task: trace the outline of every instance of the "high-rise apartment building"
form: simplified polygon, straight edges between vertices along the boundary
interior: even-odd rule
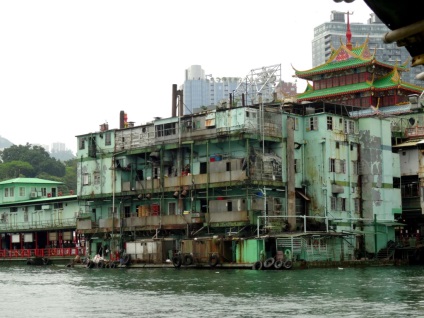
[[[237,88],[240,78],[236,77],[214,77],[211,75],[205,75],[205,72],[200,65],[191,65],[185,72],[185,80],[183,86],[183,97],[184,105],[183,114],[189,114],[194,113],[199,111],[203,108],[219,105],[220,103],[229,99],[229,94],[233,92]]]
[[[66,147],[65,143],[57,142],[53,142],[55,143],[52,143],[51,151],[53,152],[57,152],[66,151]]]
[[[389,31],[388,27],[372,12],[366,24],[362,23],[350,22],[350,28],[352,35],[352,44],[363,43],[368,36],[369,42],[368,47],[373,55],[374,49],[376,53],[376,58],[382,62],[393,64],[401,64],[411,59],[410,55],[404,47],[398,47],[396,43],[386,44],[383,41],[383,35]],[[338,48],[340,45],[340,41],[346,42],[347,19],[347,12],[342,12],[332,11],[330,21],[322,24],[314,28],[314,38],[312,42],[312,63],[314,67],[325,63],[330,56],[333,48]],[[409,72],[402,72],[402,80],[417,85],[422,85],[422,81],[415,79],[415,76],[420,73],[420,69],[411,67]],[[351,16],[348,18],[351,20]]]

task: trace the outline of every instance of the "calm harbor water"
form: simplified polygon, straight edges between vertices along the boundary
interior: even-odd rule
[[[349,317],[424,317],[424,267],[382,267],[331,269],[318,269],[279,271],[270,271],[207,269],[203,270],[187,269],[93,269],[49,266],[45,267],[4,265],[0,264],[0,317],[141,317]]]

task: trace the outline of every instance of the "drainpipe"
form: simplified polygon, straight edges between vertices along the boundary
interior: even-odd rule
[[[324,204],[325,208],[324,213],[325,218],[326,232],[329,232],[329,228],[328,211],[328,196],[326,179],[322,179],[322,188],[324,196]],[[322,156],[322,177],[326,176],[325,175],[325,162],[326,158],[325,153],[326,139],[323,138],[320,142],[322,146],[321,152]]]
[[[113,155],[112,158],[112,228],[111,235],[113,240],[114,232],[114,225],[115,207],[115,193],[116,189],[115,170],[115,155]],[[119,251],[120,253],[121,255],[121,251]],[[120,249],[121,246],[119,246]],[[118,244],[120,245],[122,244]],[[120,239],[121,241],[121,238]]]
[[[194,152],[193,147],[193,143],[191,143],[190,156],[190,169],[191,179],[192,183],[190,187],[191,189],[191,204],[190,208],[191,214],[193,211],[193,199],[194,201],[193,195],[194,191],[193,186],[195,183],[194,184],[193,166],[193,158]]]
[[[378,215],[374,214],[374,237],[375,243],[374,241],[375,253],[375,259],[377,256],[377,216]]]
[[[206,143],[206,147],[207,173],[206,194],[206,203],[208,219],[207,222],[208,234],[210,230],[210,220],[209,201],[209,189],[210,175],[210,171],[209,152],[209,141],[208,139]]]
[[[347,160],[347,165],[346,163],[347,168],[348,184],[349,187],[348,192],[348,197],[349,199],[348,204],[351,216],[352,218],[352,211],[353,211],[351,202],[352,196],[351,174],[351,164],[350,157],[351,141],[348,141]],[[353,221],[351,220],[350,225],[351,230],[353,227]]]

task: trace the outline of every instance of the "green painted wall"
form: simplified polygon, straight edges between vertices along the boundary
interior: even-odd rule
[[[256,240],[257,239],[251,239],[249,240],[239,240],[236,247],[236,259],[238,263],[253,263],[259,260],[260,260],[260,253],[264,250],[265,246],[264,240],[260,239]]]

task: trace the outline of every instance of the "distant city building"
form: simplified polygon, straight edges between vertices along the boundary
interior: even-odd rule
[[[358,43],[364,43],[367,37],[369,38],[368,45],[372,55],[375,49],[376,58],[380,61],[394,65],[401,64],[410,59],[410,55],[405,47],[398,47],[396,43],[385,44],[382,39],[384,34],[390,31],[386,25],[372,12],[366,24],[360,23],[350,22],[350,28],[352,35],[352,43],[354,46]],[[332,11],[331,14],[330,22],[326,22],[314,28],[314,38],[312,42],[312,61],[313,67],[324,64],[328,59],[332,52],[332,48],[336,48],[340,46],[340,41],[345,39],[347,25],[346,21],[347,12],[342,12]],[[420,69],[416,67],[410,67],[410,72],[402,72],[402,80],[417,85],[422,85],[422,82],[416,79],[415,76],[420,73]]]
[[[50,152],[50,146],[45,144],[42,144],[34,143],[33,146],[37,146],[42,147],[45,151]]]
[[[53,143],[52,142],[51,151],[52,152],[57,152],[66,151],[66,147],[65,143],[57,142]]]
[[[277,85],[275,89],[275,90],[277,94],[277,98],[280,99],[287,97],[292,97],[296,95],[297,93],[297,83],[295,82],[288,82],[280,81]]]
[[[214,77],[211,75],[205,75],[205,72],[200,65],[191,65],[185,72],[185,80],[183,86],[183,97],[184,105],[183,114],[189,114],[194,113],[206,108],[220,104],[220,103],[229,99],[229,94],[236,90],[239,82],[241,78],[235,77]]]

